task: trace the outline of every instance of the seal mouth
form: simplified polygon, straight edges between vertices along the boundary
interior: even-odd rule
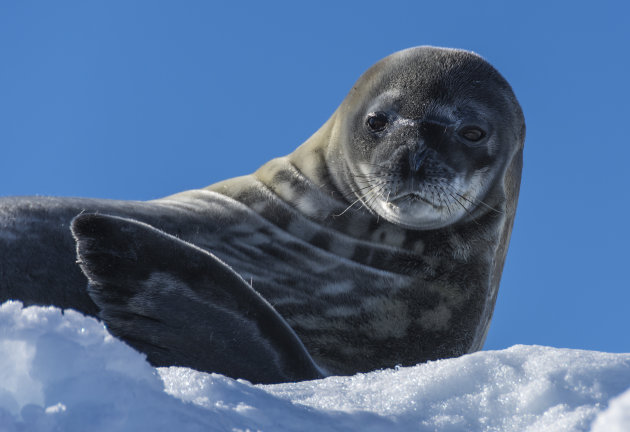
[[[436,206],[434,202],[426,198],[417,192],[405,192],[398,195],[388,200],[389,203],[398,206],[402,204],[414,204],[420,202],[428,204],[434,207],[440,207]]]

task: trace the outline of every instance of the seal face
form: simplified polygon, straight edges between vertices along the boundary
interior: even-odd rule
[[[354,193],[365,206],[390,222],[414,229],[437,229],[456,222],[463,217],[470,208],[480,202],[496,173],[492,166],[493,159],[490,150],[492,136],[488,136],[489,126],[480,126],[481,121],[460,116],[449,118],[433,115],[411,118],[402,117],[399,113],[386,105],[364,116],[366,125],[353,141],[366,144],[372,148],[370,154],[353,162]]]
[[[467,51],[417,46],[394,54],[378,62],[361,77],[329,120],[290,155],[272,160],[251,174],[150,202],[130,202],[72,199],[17,198],[0,200],[0,298],[23,298],[27,303],[56,304],[98,314],[115,334],[144,352],[154,364],[190,366],[262,382],[315,378],[327,374],[347,374],[459,355],[482,348],[492,314],[516,209],[520,180],[525,129],[522,111],[508,83],[483,58]],[[89,281],[89,289],[75,265],[75,239],[81,269]],[[50,280],[63,280],[64,289],[50,291]],[[67,228],[78,213],[73,225],[74,240]],[[237,338],[248,347],[239,351]],[[213,354],[213,347],[225,355]]]
[[[396,54],[374,67],[378,69],[378,86],[369,86],[361,79],[353,91],[360,94],[350,96],[353,103],[343,111],[347,120],[343,150],[349,186],[362,205],[390,222],[412,229],[437,229],[456,223],[480,205],[511,155],[503,132],[513,120],[505,114],[510,102],[505,81],[481,58],[468,53],[428,50],[421,56],[413,56],[414,50]],[[416,74],[401,73],[400,66],[403,61],[408,69],[416,70]],[[375,80],[372,75],[366,81]]]

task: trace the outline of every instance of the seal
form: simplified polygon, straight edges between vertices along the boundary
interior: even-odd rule
[[[309,139],[288,156],[272,160],[252,174],[149,202],[131,202],[62,198],[7,198],[0,201],[0,264],[0,299],[15,298],[31,303],[71,307],[102,318],[113,333],[145,353],[154,365],[184,365],[261,383],[317,378],[329,374],[349,374],[461,355],[482,348],[491,318],[517,206],[525,131],[523,114],[509,83],[482,57],[467,51],[417,46],[386,57],[362,75],[330,119]]]

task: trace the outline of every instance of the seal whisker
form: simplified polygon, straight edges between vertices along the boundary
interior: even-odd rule
[[[440,188],[441,193],[438,194],[441,204],[442,202],[447,211],[450,217],[451,215],[452,217],[452,210],[450,205],[446,198],[446,195],[440,185],[439,189]]]
[[[362,206],[365,206],[363,199],[371,193],[372,193],[375,188],[379,186],[377,185],[372,185],[371,188],[368,188],[367,192],[361,195],[340,213],[332,216],[335,217],[339,217],[346,213],[349,209],[353,207],[357,202],[361,202]],[[370,207],[365,207],[369,209],[370,211]]]
[[[449,185],[446,185],[452,193],[456,194],[459,197],[464,200],[469,202],[472,205],[481,205],[499,214],[503,214],[504,212],[489,205],[482,200],[474,198],[470,199],[455,191],[453,187]]]
[[[464,210],[467,213],[472,216],[472,214],[469,209],[456,198],[453,194],[449,193],[450,196],[453,200],[455,202],[461,206]],[[471,219],[476,225],[480,225],[479,220],[478,222],[475,218],[471,218]]]
[[[386,186],[386,182],[381,182],[383,183],[376,184],[375,183],[374,188],[368,192],[372,195],[366,199],[365,204],[371,206],[372,203],[379,198],[383,198],[384,197],[383,193],[384,187],[385,184]]]

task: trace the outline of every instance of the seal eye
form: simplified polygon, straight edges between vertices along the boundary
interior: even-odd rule
[[[373,113],[368,116],[366,123],[372,131],[377,132],[384,130],[388,124],[389,120],[386,114],[382,112],[376,112],[378,113]]]
[[[478,127],[474,126],[466,126],[459,131],[460,136],[468,141],[473,142],[477,142],[484,138],[486,135],[485,131],[484,131]]]

